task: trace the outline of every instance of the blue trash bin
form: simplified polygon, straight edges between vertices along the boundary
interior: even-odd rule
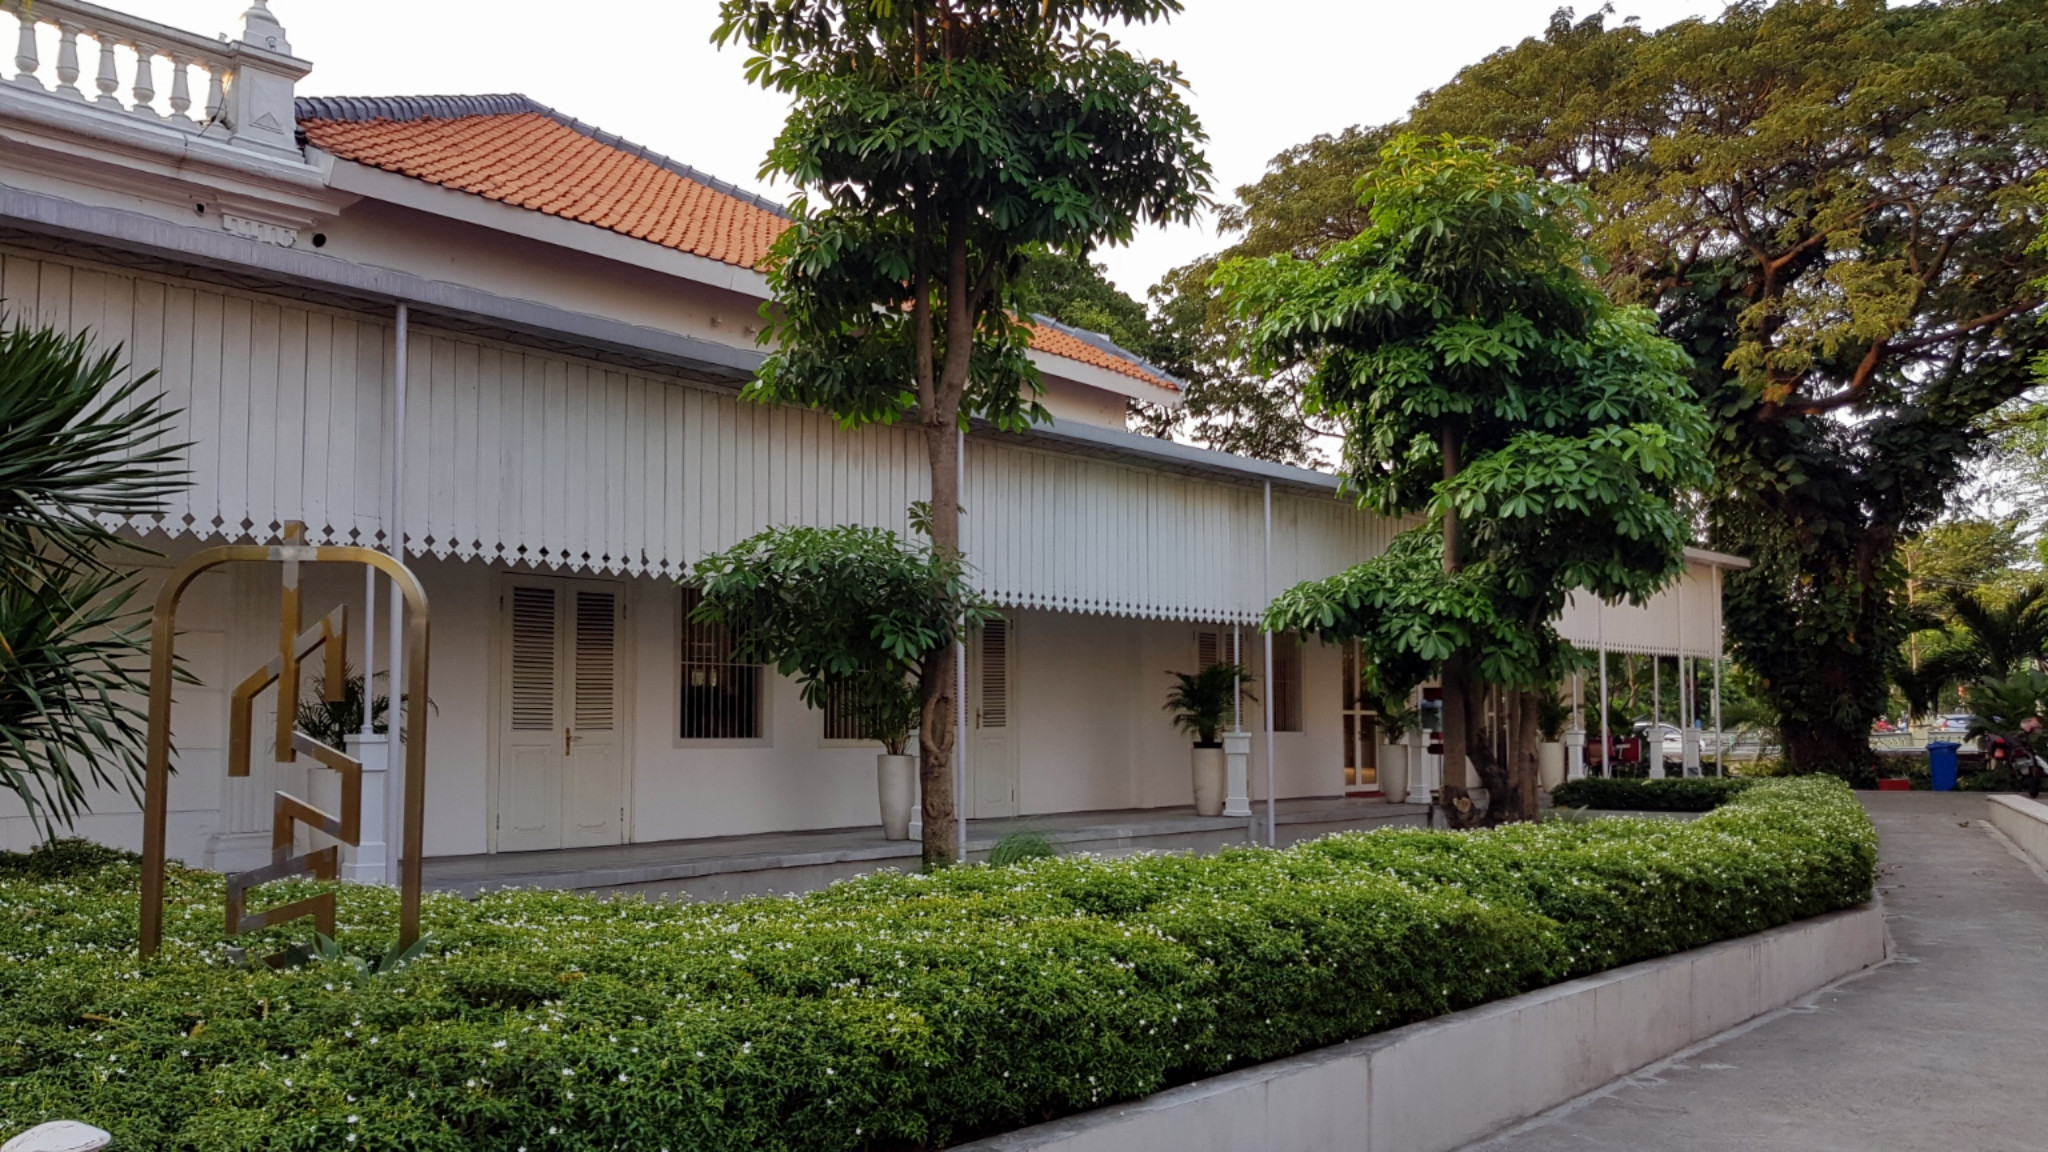
[[[1932,789],[1936,791],[1953,791],[1957,788],[1959,743],[1948,741],[1932,741],[1927,745]]]

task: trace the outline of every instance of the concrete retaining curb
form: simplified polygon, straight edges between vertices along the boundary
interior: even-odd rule
[[[2017,795],[1994,794],[1987,797],[1990,823],[2011,840],[2043,868],[2048,868],[2048,805]]]
[[[1445,1152],[1527,1119],[1884,959],[1886,932],[1875,902],[1680,954],[1620,968],[1414,1025],[1167,1090],[1153,1096],[963,1145],[955,1152]]]

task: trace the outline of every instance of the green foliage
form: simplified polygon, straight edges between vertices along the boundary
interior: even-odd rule
[[[361,733],[364,709],[365,679],[350,666],[344,664],[344,684],[342,699],[335,701],[326,700],[327,683],[324,671],[314,677],[308,695],[299,702],[296,723],[297,730],[333,748],[342,748],[346,739]],[[388,731],[389,697],[383,693],[370,698],[372,733],[382,734]]]
[[[1174,713],[1173,722],[1179,730],[1194,737],[1198,745],[1216,745],[1224,724],[1234,719],[1237,695],[1242,692],[1245,700],[1255,702],[1256,698],[1244,687],[1253,683],[1255,679],[1250,670],[1237,663],[1219,662],[1194,673],[1167,672],[1176,684],[1170,691],[1163,708]]]
[[[1613,599],[1641,600],[1679,571],[1688,528],[1676,496],[1706,477],[1705,418],[1686,396],[1684,355],[1656,334],[1649,314],[1614,308],[1579,271],[1585,255],[1572,230],[1581,209],[1576,193],[1496,158],[1484,144],[1403,136],[1387,146],[1360,191],[1373,225],[1305,260],[1288,255],[1226,263],[1215,277],[1265,362],[1304,370],[1310,402],[1345,425],[1345,469],[1363,504],[1392,517],[1424,513],[1435,519],[1406,532],[1379,558],[1328,579],[1290,589],[1268,609],[1268,627],[1367,641],[1386,687],[1400,692],[1434,672],[1455,652],[1470,652],[1486,682],[1528,688],[1554,684],[1565,654],[1549,624],[1575,587]],[[1440,538],[1450,517],[1462,561],[1447,573]]]
[[[1180,10],[1172,0],[1070,0],[979,8],[970,18],[918,4],[872,4],[859,0],[722,0],[715,41],[749,48],[748,79],[791,99],[793,108],[763,167],[763,175],[787,177],[805,190],[770,264],[773,305],[762,340],[775,348],[748,393],[823,408],[850,424],[898,420],[917,408],[944,426],[973,414],[1010,429],[1041,417],[1014,285],[1026,254],[1049,251],[1083,259],[1099,243],[1127,241],[1139,223],[1184,221],[1201,205],[1207,184],[1200,126],[1180,95],[1181,78],[1173,65],[1132,55],[1097,29],[1108,22],[1151,23]]]
[[[1541,738],[1544,742],[1557,742],[1561,739],[1573,715],[1573,705],[1557,690],[1539,692],[1536,697],[1536,725]]]
[[[1583,186],[1594,206],[1585,226],[1612,292],[1655,307],[1660,327],[1693,357],[1692,385],[1714,421],[1717,481],[1708,491],[1710,542],[1758,562],[1727,582],[1728,621],[1737,659],[1755,669],[1767,709],[1786,728],[1788,753],[1813,768],[1863,763],[1870,723],[1887,705],[1887,671],[1902,630],[1896,545],[1948,508],[1985,423],[2032,383],[2048,380],[2043,177],[2048,81],[2048,2],[1885,4],[1875,0],[1742,0],[1712,20],[1683,20],[1657,30],[1560,9],[1543,34],[1491,55],[1421,99],[1406,122],[1321,138],[1282,154],[1223,219],[1242,234],[1241,254],[1322,252],[1364,224],[1335,194],[1376,167],[1375,144],[1399,130],[1494,138],[1542,175]],[[2018,509],[2042,508],[2042,424],[2024,422],[1998,435]]]
[[[147,621],[131,603],[136,581],[115,567],[114,554],[132,547],[106,526],[106,519],[151,512],[184,483],[175,466],[183,446],[164,441],[170,415],[142,390],[150,376],[128,377],[118,349],[95,353],[88,333],[67,337],[54,330],[10,326],[0,334],[0,788],[16,795],[45,836],[72,825],[93,785],[139,792],[146,717],[137,700],[146,693]]]
[[[1027,830],[1009,833],[1000,839],[989,851],[986,862],[991,867],[1008,867],[1028,861],[1055,857],[1060,854],[1051,839],[1042,833]]]
[[[1106,266],[1081,258],[1043,250],[1024,253],[1014,284],[1016,309],[1025,316],[1046,315],[1061,323],[1104,335],[1122,348],[1142,358],[1155,361],[1161,358],[1145,307],[1106,279]]]
[[[1986,735],[2012,735],[2021,731],[2022,726],[2029,718],[2039,723],[2048,719],[2048,675],[2032,669],[2003,677],[1988,677],[1972,685],[1969,698],[1973,719],[1967,735],[1973,738]]]
[[[1755,780],[1743,778],[1711,778],[1621,779],[1587,777],[1567,782],[1552,791],[1557,806],[1600,810],[1705,812],[1716,809],[1755,784]]]
[[[1695,385],[1718,421],[1716,492],[1709,509],[1711,541],[1757,562],[1728,581],[1727,616],[1737,659],[1756,669],[1784,728],[1788,755],[1807,768],[1854,769],[1866,760],[1869,724],[1887,706],[1887,669],[1903,633],[1897,545],[1947,507],[1977,438],[1976,424],[2028,386],[2027,367],[2048,345],[2039,312],[2048,252],[2024,253],[2042,220],[2041,202],[2026,191],[2046,162],[2036,143],[2048,121],[2048,6],[2039,1],[1901,6],[1793,0],[1732,5],[1717,21],[1683,21],[1656,32],[1557,18],[1547,34],[1476,65],[1417,107],[1416,126],[1494,134],[1542,170],[1584,182],[1603,208],[1594,232],[1616,288],[1651,303],[1696,360]]]
[[[436,945],[400,971],[372,973],[328,962],[277,972],[220,958],[218,875],[172,868],[164,954],[148,964],[134,958],[136,864],[81,846],[0,860],[0,1138],[60,1115],[109,1128],[120,1146],[166,1152],[310,1152],[348,1146],[416,1152],[570,1152],[628,1147],[733,1150],[930,1148],[1153,1092],[1171,1084],[1322,1046],[1592,972],[1862,903],[1871,895],[1876,836],[1853,797],[1835,780],[1762,784],[1695,822],[1623,820],[1517,826],[1473,835],[1409,829],[1335,836],[1282,851],[1235,849],[1214,856],[1064,857],[916,875],[881,873],[803,897],[702,905],[529,891],[427,897],[422,917]],[[395,894],[376,887],[340,885],[341,943],[370,955],[394,939]]]
[[[918,716],[917,683],[933,654],[951,648],[962,622],[975,629],[994,612],[969,585],[959,557],[931,546],[914,546],[884,528],[771,528],[695,564],[691,578],[704,593],[693,618],[726,626],[734,633],[736,658],[773,665],[780,674],[798,678],[806,704],[822,709],[835,687],[850,693],[854,712],[891,753],[900,754]]]

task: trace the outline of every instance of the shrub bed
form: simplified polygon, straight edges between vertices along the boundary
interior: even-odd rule
[[[120,1149],[417,1149],[929,1149],[1446,1012],[1552,982],[1861,903],[1871,895],[1876,835],[1848,789],[1829,779],[1762,783],[1695,822],[1617,819],[1521,825],[1474,834],[1400,830],[1333,836],[1283,851],[1233,850],[1209,857],[1052,858],[924,876],[884,873],[803,897],[696,906],[529,891],[428,899],[424,914],[434,947],[410,966],[372,975],[341,959],[281,972],[226,963],[219,950],[220,878],[174,868],[164,955],[146,965],[134,957],[136,867],[132,858],[81,844],[0,859],[0,1137],[58,1116],[87,1120],[115,1131]],[[344,885],[341,942],[350,953],[381,953],[395,918],[391,892]]]
[[[1711,778],[1621,779],[1587,777],[1566,782],[1551,792],[1556,806],[1602,810],[1707,812],[1718,807],[1758,781],[1745,778]]]

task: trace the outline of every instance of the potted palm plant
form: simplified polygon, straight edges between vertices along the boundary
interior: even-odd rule
[[[917,774],[915,760],[905,751],[920,719],[920,703],[917,683],[891,667],[869,677],[846,682],[843,689],[851,694],[850,704],[862,731],[884,747],[877,761],[878,798],[885,840],[908,840],[916,795]]]
[[[1389,695],[1376,700],[1374,707],[1377,727],[1387,746],[1378,759],[1378,782],[1387,801],[1394,803],[1406,802],[1409,792],[1410,749],[1405,742],[1406,736],[1420,729],[1420,710],[1411,706],[1406,697]]]
[[[1167,672],[1176,682],[1163,708],[1172,713],[1175,727],[1194,737],[1191,768],[1195,805],[1198,815],[1221,816],[1226,799],[1227,763],[1220,735],[1226,723],[1233,721],[1235,704],[1243,686],[1254,681],[1248,670],[1236,663],[1217,663],[1194,673]],[[1245,700],[1255,700],[1249,693],[1242,693]]]
[[[1562,741],[1565,729],[1572,715],[1571,705],[1556,691],[1538,692],[1536,702],[1536,724],[1540,740],[1536,752],[1539,785],[1546,791],[1556,788],[1564,782],[1566,771],[1565,747]]]

